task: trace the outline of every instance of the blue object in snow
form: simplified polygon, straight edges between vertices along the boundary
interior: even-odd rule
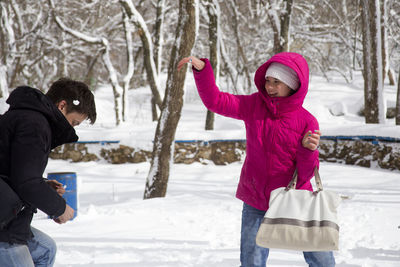
[[[57,173],[49,173],[47,177],[50,180],[55,180],[61,183],[64,187],[66,192],[64,193],[63,197],[68,205],[72,208],[74,209],[74,217],[70,220],[73,220],[77,215],[78,208],[77,189],[77,176],[75,172],[59,172]]]

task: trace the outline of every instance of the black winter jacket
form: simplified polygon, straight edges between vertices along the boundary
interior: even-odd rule
[[[50,150],[62,144],[77,141],[78,138],[73,128],[51,100],[39,90],[28,87],[17,87],[10,95],[7,101],[11,108],[4,114],[0,116],[0,175],[8,177],[11,186],[28,207],[21,211],[16,218],[9,223],[6,228],[0,231],[0,242],[26,244],[27,240],[33,236],[30,227],[34,211],[38,208],[50,216],[57,217],[64,213],[66,206],[64,199],[57,194],[55,190],[46,184],[43,178],[43,174],[47,164]]]

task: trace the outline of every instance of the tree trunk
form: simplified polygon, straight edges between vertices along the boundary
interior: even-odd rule
[[[387,20],[386,4],[386,0],[380,0],[381,21],[381,31],[382,51],[382,83],[384,83],[389,67],[389,61],[388,42],[388,36],[386,28]]]
[[[387,0],[380,0],[381,16],[381,24],[382,46],[382,51],[383,79],[383,84],[386,78],[386,75],[388,75],[389,83],[391,85],[395,85],[394,77],[390,68],[390,63],[389,50],[388,46],[389,44],[388,33],[387,28],[388,30],[388,15]]]
[[[156,67],[157,73],[160,74],[161,70],[162,49],[163,37],[163,30],[162,32],[163,26],[165,7],[164,8],[165,3],[165,0],[157,0],[156,20],[154,32],[154,59]]]
[[[213,111],[207,110],[205,126],[205,130],[214,130],[215,113],[211,112]]]
[[[112,86],[114,99],[114,107],[116,124],[117,126],[120,124],[122,115],[122,111],[120,108],[122,105],[122,89],[118,83],[117,74],[112,64],[110,57],[110,51],[109,44],[107,40],[103,40],[104,44],[104,49],[102,54],[102,58],[106,68],[109,74],[110,82]]]
[[[275,3],[276,4],[275,0],[273,3],[271,0],[269,0],[269,6],[270,10],[267,12],[269,20],[270,21],[273,33],[273,41],[274,39],[273,46],[273,53],[275,54],[281,52],[282,50],[280,39],[280,29],[281,29],[280,25],[280,21],[279,21],[277,12],[274,7]]]
[[[157,105],[161,109],[162,104],[161,99],[159,92],[158,74],[157,72],[153,54],[153,45],[150,33],[145,23],[143,18],[134,6],[131,0],[120,0],[120,3],[124,9],[132,23],[139,29],[139,35],[141,39],[144,52],[144,60],[147,77],[154,99]]]
[[[388,71],[389,85],[393,85],[391,86],[395,85],[395,79],[392,69],[389,67]]]
[[[152,57],[152,53],[150,53],[150,47],[148,46],[147,39],[143,33],[140,33],[140,35],[142,42],[144,50],[144,60],[147,77],[150,87],[154,97],[154,101],[161,110],[162,103],[160,93],[159,95],[158,77],[157,73],[153,72],[156,70],[155,67],[154,60],[150,57]],[[154,64],[154,68],[153,69],[152,64]]]
[[[0,98],[7,98],[8,96],[8,85],[6,77],[7,77],[7,68],[4,64],[3,66],[0,62]]]
[[[237,7],[238,6],[234,0],[230,0],[232,1],[229,1],[231,10],[233,14],[232,18],[233,24],[233,29],[236,42],[238,51],[238,55],[243,61],[243,70],[246,78],[247,84],[247,91],[249,91],[252,85],[252,81],[248,67],[249,65],[241,42],[241,38],[239,35],[240,30],[239,27],[239,16],[238,12]]]
[[[285,52],[289,51],[290,39],[290,24],[292,9],[293,4],[293,0],[284,0],[285,6],[285,10],[286,11],[281,14],[281,26],[280,37],[281,45],[280,45],[282,50],[280,52]]]
[[[289,51],[290,43],[290,25],[292,9],[293,4],[293,0],[283,0],[284,6],[284,10],[278,15],[277,9],[279,8],[274,6],[278,4],[276,1],[269,0],[269,5],[270,9],[268,12],[268,17],[273,31],[274,41],[274,45],[273,50],[274,54],[286,51]]]
[[[154,96],[152,96],[151,99],[152,116],[152,120],[153,122],[158,120],[158,115],[157,106],[155,102]]]
[[[0,59],[0,98],[7,98],[8,96],[9,82],[8,84],[9,77],[8,79],[8,74],[10,62],[10,52],[12,43],[16,43],[11,39],[14,35],[13,29],[10,24],[6,3],[0,2],[0,45],[1,51],[0,49],[1,54]]]
[[[237,86],[237,75],[238,77],[237,71],[233,68],[234,64],[233,63],[230,59],[226,50],[223,37],[219,40],[220,42],[220,46],[221,58],[223,63],[224,69],[227,73],[228,76],[232,83],[232,87],[235,94],[244,94],[244,92],[243,91],[238,89]]]
[[[157,0],[156,13],[156,22],[154,28],[154,60],[158,77],[159,79],[159,74],[161,73],[162,65],[162,54],[163,32],[164,17],[165,9],[165,0]],[[152,114],[152,121],[157,121],[158,119],[158,114],[156,101],[156,97],[152,96],[151,100]]]
[[[380,13],[379,0],[375,0],[371,1],[367,0],[361,0],[362,8],[363,36],[363,57],[364,65],[363,69],[364,83],[365,117],[366,123],[382,123],[385,121],[386,113],[383,96],[382,63],[382,57],[380,17]]]
[[[134,72],[135,64],[134,62],[133,47],[132,28],[128,17],[125,11],[123,14],[123,21],[125,37],[126,49],[126,61],[128,66],[127,69],[125,77],[124,75],[123,84],[122,107],[122,120],[125,122],[129,120],[129,100],[128,98],[130,85]]]
[[[217,83],[218,82],[219,70],[219,40],[218,30],[219,32],[219,10],[218,3],[213,0],[208,0],[207,8],[209,19],[209,41],[210,59],[210,63],[214,71],[214,75]],[[211,111],[207,109],[207,113],[205,126],[205,130],[213,130],[214,126],[215,114]]]
[[[56,76],[59,77],[68,77],[68,67],[66,62],[67,60],[67,56],[63,50],[58,50],[57,53],[57,72]],[[60,29],[58,31],[57,29],[58,37],[58,43],[64,43],[65,39],[65,32]],[[64,12],[60,12],[59,16],[62,16],[60,15]]]
[[[399,71],[399,75],[397,87],[398,87],[397,90],[398,90],[397,93],[396,110],[396,125],[400,125],[400,68]]]
[[[97,54],[93,56],[87,56],[87,62],[86,60],[87,66],[84,82],[92,88],[94,88],[95,84],[94,82],[95,80],[94,73],[95,69],[94,67],[96,64],[100,54]]]
[[[164,197],[166,194],[169,176],[170,165],[173,161],[175,132],[179,121],[183,104],[183,90],[187,69],[186,64],[181,71],[177,71],[177,63],[183,57],[189,56],[194,45],[196,24],[196,10],[197,0],[180,0],[179,5],[179,17],[176,32],[175,42],[172,48],[168,71],[168,76],[166,89],[160,116],[157,127],[154,141],[152,161],[146,183],[144,195],[144,199],[159,197]]]

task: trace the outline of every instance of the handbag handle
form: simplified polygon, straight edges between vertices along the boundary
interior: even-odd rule
[[[323,190],[322,184],[319,172],[317,167],[315,167],[314,172],[314,176],[316,181],[316,185],[318,190],[313,192],[315,194]],[[288,191],[291,189],[295,189],[296,187],[298,175],[297,167],[296,169],[291,180],[285,190]]]

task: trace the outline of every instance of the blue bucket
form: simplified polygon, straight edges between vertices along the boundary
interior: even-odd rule
[[[66,191],[63,196],[66,202],[70,207],[74,209],[74,217],[70,220],[73,220],[77,215],[78,206],[77,189],[77,176],[75,172],[61,172],[57,173],[48,173],[47,179],[51,180],[55,180],[61,183],[65,187],[65,191]]]

